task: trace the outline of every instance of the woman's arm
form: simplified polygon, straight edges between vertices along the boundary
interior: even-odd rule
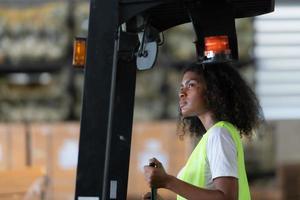
[[[203,189],[192,185],[181,180],[176,178],[176,177],[168,175],[165,188],[170,190],[181,196],[187,198],[185,199],[194,200],[202,199],[209,200],[237,200],[238,198],[238,181],[236,178],[232,177],[221,177],[214,179],[214,185],[216,189],[215,190]]]
[[[150,187],[162,188],[166,188],[183,197],[190,200],[196,200],[200,199],[211,200],[238,200],[238,182],[237,178],[233,177],[219,177],[214,179],[213,181],[215,188],[214,190],[205,189],[197,187],[185,182],[180,180],[173,176],[167,174],[164,169],[162,165],[159,161],[154,158],[149,161],[154,163],[159,167],[157,168],[146,166],[144,168],[146,181],[147,181]]]

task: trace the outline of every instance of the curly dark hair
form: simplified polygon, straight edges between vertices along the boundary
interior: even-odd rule
[[[203,63],[197,62],[189,65],[183,70],[183,74],[187,72],[195,72],[203,79],[207,89],[204,93],[208,109],[212,111],[216,120],[219,121],[226,121],[232,123],[239,130],[241,135],[252,136],[252,130],[257,127],[264,119],[259,102],[255,94],[243,79],[239,73],[234,67],[234,63],[230,62],[210,63]],[[193,117],[182,117],[180,113],[178,128],[182,130],[179,134],[180,137],[184,136],[187,131],[198,136],[203,135],[206,131],[203,125],[197,116]]]

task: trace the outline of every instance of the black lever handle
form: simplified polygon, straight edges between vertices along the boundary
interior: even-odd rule
[[[151,187],[151,200],[157,200],[157,188]],[[157,168],[157,165],[153,162],[149,164],[149,166]]]

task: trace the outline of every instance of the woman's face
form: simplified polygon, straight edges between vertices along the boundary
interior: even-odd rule
[[[206,111],[206,105],[204,95],[205,89],[205,85],[203,81],[197,73],[189,71],[187,71],[183,76],[182,81],[180,86],[179,97],[179,101],[180,111],[183,117],[199,116],[200,115],[204,112]]]

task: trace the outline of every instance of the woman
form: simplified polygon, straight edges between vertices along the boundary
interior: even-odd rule
[[[162,165],[155,157],[149,161],[155,164],[157,168],[146,166],[144,168],[145,178],[151,187],[168,189],[176,193],[178,200],[184,199],[227,200],[246,200],[251,199],[246,174],[244,163],[244,155],[241,140],[242,135],[250,136],[252,131],[262,121],[261,110],[257,98],[253,92],[233,67],[231,63],[194,63],[187,67],[184,71],[179,94],[179,102],[182,125],[184,134],[187,126],[191,131],[202,137],[190,156],[186,164],[177,177],[167,174]],[[149,193],[142,198],[147,199],[151,198]]]

